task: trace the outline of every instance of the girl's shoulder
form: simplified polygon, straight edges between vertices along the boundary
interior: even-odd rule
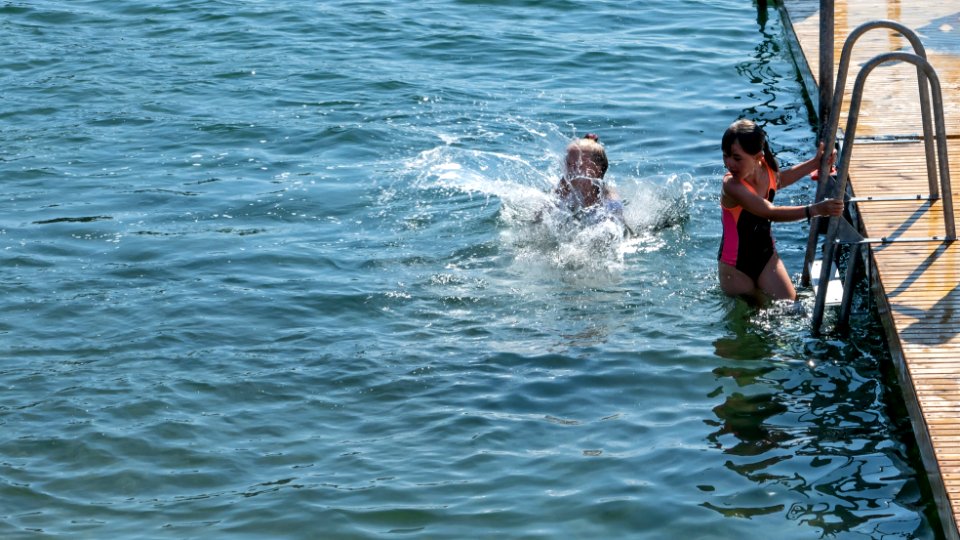
[[[734,180],[732,174],[728,173],[723,177],[720,198],[721,206],[725,208],[735,208],[739,206],[739,200],[732,192],[737,190],[733,186],[741,186],[740,182]]]
[[[722,179],[721,187],[722,193],[726,194],[730,190],[735,190],[743,187],[743,183],[735,179],[731,173],[726,173]]]

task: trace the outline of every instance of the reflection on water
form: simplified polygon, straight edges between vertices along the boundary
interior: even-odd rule
[[[717,355],[728,361],[712,371],[719,385],[708,397],[716,401],[713,418],[703,419],[712,429],[706,439],[727,457],[723,467],[756,486],[725,492],[700,488],[710,495],[701,505],[729,517],[741,518],[767,514],[782,514],[787,520],[814,528],[826,536],[858,533],[873,538],[880,536],[915,538],[918,531],[932,536],[929,526],[916,509],[923,506],[923,485],[901,472],[909,469],[909,448],[916,446],[908,426],[900,430],[888,403],[898,403],[897,389],[884,385],[880,364],[885,361],[879,322],[867,313],[858,320],[849,341],[809,341],[807,353],[819,361],[802,361],[789,337],[795,325],[808,323],[808,319],[779,315],[779,324],[771,324],[770,315],[738,304],[725,320],[729,334],[715,341]],[[795,502],[798,492],[807,502]],[[926,514],[935,516],[932,507],[927,507]],[[888,499],[891,492],[898,493],[893,500]]]
[[[739,393],[734,393],[726,398],[724,402],[713,409],[720,422],[706,421],[710,425],[717,425],[720,429],[710,435],[709,440],[726,453],[743,456],[751,456],[763,454],[791,437],[788,435],[770,426],[764,425],[768,418],[787,412],[786,406],[778,402],[772,394],[764,394],[747,396]],[[725,448],[721,438],[728,434],[733,435],[735,439],[733,446]],[[756,370],[758,375],[765,370]]]

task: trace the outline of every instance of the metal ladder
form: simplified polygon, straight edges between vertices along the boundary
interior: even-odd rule
[[[925,49],[916,34],[910,29],[895,21],[881,20],[866,23],[856,28],[848,37],[842,50],[829,122],[824,132],[824,157],[820,165],[820,179],[815,200],[819,202],[826,197],[845,197],[864,84],[867,77],[875,68],[885,63],[906,62],[916,66],[919,90],[923,133],[929,189],[929,195],[880,197],[862,196],[849,198],[846,202],[865,203],[877,201],[915,200],[936,201],[942,199],[944,218],[945,236],[864,238],[843,216],[830,217],[822,250],[822,260],[815,261],[817,241],[820,234],[820,217],[811,218],[802,283],[809,286],[810,276],[818,261],[820,272],[812,321],[813,334],[819,334],[822,325],[830,278],[835,262],[835,248],[839,243],[853,246],[846,269],[837,328],[845,329],[849,318],[856,263],[860,259],[862,246],[875,243],[914,242],[953,242],[956,238],[941,91],[938,75],[926,59]],[[878,55],[863,65],[857,77],[852,94],[841,151],[837,177],[832,193],[828,193],[829,157],[835,145],[846,78],[854,43],[865,33],[876,28],[886,28],[901,33],[913,46],[914,54],[895,52]],[[933,119],[931,119],[931,93],[933,101]]]

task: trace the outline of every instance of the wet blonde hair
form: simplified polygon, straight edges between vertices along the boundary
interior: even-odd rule
[[[566,167],[566,173],[568,174],[572,171],[578,173],[584,169],[583,165],[588,162],[595,164],[600,170],[599,178],[603,178],[608,168],[608,160],[604,147],[599,141],[599,137],[591,132],[582,137],[574,140],[568,145],[565,163]]]

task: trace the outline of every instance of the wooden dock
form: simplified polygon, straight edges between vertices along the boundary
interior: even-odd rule
[[[960,296],[960,242],[872,244],[870,253],[874,290],[898,376],[946,537],[960,540]],[[879,67],[868,77],[851,157],[850,186],[856,197],[929,194],[923,142],[916,67],[907,63]],[[881,19],[894,20],[916,31],[926,48],[928,60],[939,76],[943,97],[954,206],[960,208],[960,50],[960,0],[835,0],[834,57],[838,63],[845,38],[860,24]],[[941,202],[917,201],[866,202],[857,205],[858,224],[868,237],[926,237],[945,234]],[[795,58],[813,99],[817,99],[816,81],[819,71],[819,0],[782,0],[780,8],[795,49]],[[857,43],[848,76],[840,129],[846,125],[849,96],[862,63],[886,52],[914,52],[906,39],[883,28],[865,34]]]

